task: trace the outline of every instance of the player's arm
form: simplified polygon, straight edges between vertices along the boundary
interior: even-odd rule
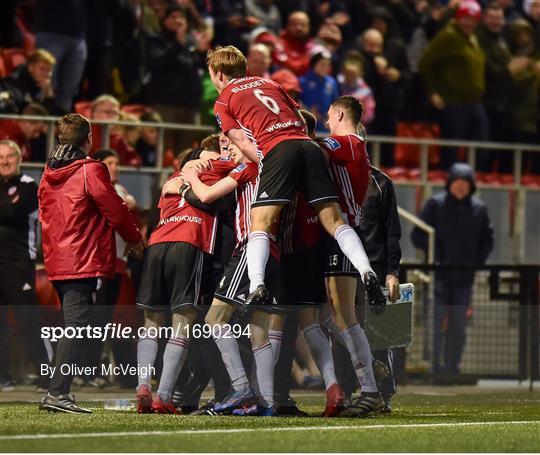
[[[242,129],[234,128],[227,131],[226,134],[230,140],[234,143],[249,160],[253,162],[258,163],[259,159],[256,146],[246,135]]]
[[[222,179],[210,186],[203,183],[199,178],[197,173],[190,169],[186,169],[182,174],[184,180],[191,185],[191,189],[201,202],[208,204],[213,202],[225,195],[230,193],[236,189],[238,185],[237,181],[228,176]]]
[[[192,189],[188,187],[183,193],[184,199],[192,206],[211,214],[226,212],[234,209],[236,205],[236,201],[235,194],[232,192],[218,199],[211,203],[207,204],[203,203],[195,194]]]

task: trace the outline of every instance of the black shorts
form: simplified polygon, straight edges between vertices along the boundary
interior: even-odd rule
[[[250,281],[248,276],[246,247],[241,250],[233,254],[219,284],[215,294],[215,298],[224,302],[236,305],[243,305],[249,294],[249,289]],[[270,254],[267,264],[265,276],[265,282],[272,297],[277,305],[265,306],[256,307],[262,311],[275,312],[284,310],[282,306],[284,294],[283,289],[284,289],[280,263]]]
[[[148,250],[145,259],[141,282],[137,298],[137,304],[140,308],[158,312],[164,312],[174,310],[184,306],[191,305],[195,306],[198,304],[203,262],[203,252],[198,248],[188,243],[182,242],[164,242],[151,245]]]
[[[282,270],[285,284],[286,294],[286,304],[291,306],[312,305],[322,305],[326,300],[326,293],[324,281],[325,263],[326,259],[324,245],[321,243],[320,245],[304,250],[281,256]]]
[[[359,273],[341,250],[337,241],[332,237],[328,235],[325,235],[326,259],[325,276],[344,276],[359,277]],[[360,237],[361,235],[360,228],[353,228]]]
[[[303,193],[308,203],[312,205],[327,202],[337,202],[338,198],[334,184],[331,178],[327,163],[318,145],[309,140],[288,140],[280,143],[269,152],[262,160],[256,198],[252,206],[287,204],[291,202],[295,192],[299,191]]]
[[[3,263],[0,263],[0,304],[11,305],[22,305],[29,306],[38,304],[35,288],[36,277],[35,264],[29,260],[22,260]]]

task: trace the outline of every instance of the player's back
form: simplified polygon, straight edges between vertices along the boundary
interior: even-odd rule
[[[345,135],[333,135],[324,139],[322,144],[328,153],[330,161],[330,170],[338,191],[342,211],[346,214],[350,225],[355,226],[360,226],[361,208],[366,196],[370,180],[370,164],[365,145],[365,141],[356,134],[349,134]]]
[[[284,140],[293,139],[309,139],[304,130],[304,124],[297,113],[298,105],[286,93],[280,85],[268,79],[257,77],[249,77],[238,79],[233,79],[223,91],[216,101],[215,110],[217,121],[224,133],[232,129],[241,128],[249,138],[255,142],[264,156],[278,144]]]

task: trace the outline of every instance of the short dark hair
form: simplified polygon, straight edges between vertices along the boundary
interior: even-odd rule
[[[363,105],[358,99],[353,96],[348,95],[344,95],[339,97],[333,102],[331,106],[339,107],[346,111],[348,117],[352,120],[355,125],[361,122],[363,111]]]
[[[317,123],[317,119],[315,115],[311,112],[306,109],[300,109],[299,112],[301,115],[306,125],[308,135],[311,136],[315,133],[315,131]]]
[[[220,152],[219,137],[221,136],[218,134],[213,134],[209,136],[208,136],[201,141],[200,146],[201,150]]]
[[[61,118],[57,123],[58,133],[58,137],[61,144],[70,144],[81,148],[85,143],[91,130],[90,128],[90,124],[87,118],[79,114],[71,113]]]
[[[158,111],[153,110],[149,110],[141,114],[141,115],[139,119],[141,122],[158,123],[162,123],[162,118]]]
[[[488,3],[484,10],[484,16],[489,10],[496,11],[500,11],[504,13],[504,8],[496,1],[492,1]]]
[[[24,107],[21,112],[22,115],[37,116],[48,116],[49,114],[48,110],[42,105],[37,103],[30,103]]]
[[[106,148],[103,148],[96,151],[96,152],[92,154],[92,158],[93,158],[99,161],[103,161],[108,158],[110,157],[114,157],[118,159],[119,161],[119,156],[117,152],[114,150]]]

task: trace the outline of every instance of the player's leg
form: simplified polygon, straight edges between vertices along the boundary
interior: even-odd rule
[[[250,323],[251,340],[254,359],[252,377],[256,378],[257,390],[260,402],[259,403],[264,409],[259,408],[258,414],[267,413],[266,409],[273,409],[274,401],[274,358],[271,343],[268,335],[268,331],[270,314],[260,311],[255,311]]]
[[[277,363],[280,355],[282,342],[284,321],[285,319],[284,315],[278,314],[271,314],[269,318],[268,335],[272,348],[274,367]]]
[[[197,310],[192,306],[185,305],[176,309],[172,314],[171,329],[171,333],[163,354],[163,366],[160,380],[157,395],[152,404],[152,410],[157,413],[177,413],[176,409],[172,404],[172,396],[174,392],[174,386],[187,356],[190,331],[197,316]]]
[[[319,147],[311,141],[307,141],[303,144],[302,157],[305,170],[303,174],[302,189],[308,203],[314,207],[318,214],[320,223],[330,236],[336,240],[342,252],[350,261],[359,273],[366,287],[369,298],[369,304],[373,311],[378,312],[384,311],[386,300],[378,283],[377,278],[370,264],[359,236],[342,218],[334,183],[331,178],[327,163]]]
[[[227,325],[231,319],[236,308],[233,304],[224,302],[215,298],[206,316],[205,322],[211,327],[214,340],[220,352],[231,382],[231,385],[234,391],[240,393],[245,393],[249,391],[249,381],[242,362],[238,345],[236,338],[233,337],[231,332]]]
[[[154,365],[158,350],[159,336],[159,331],[165,322],[166,314],[146,310],[143,328],[140,333],[140,337],[137,344],[138,383],[137,389],[138,413],[150,413],[152,401],[151,384],[152,374],[154,370]]]
[[[381,399],[376,384],[372,367],[372,358],[368,340],[356,317],[354,306],[356,294],[356,278],[349,276],[328,276],[327,281],[328,297],[334,311],[334,322],[340,331],[340,335],[347,347],[362,391],[360,398],[351,407],[344,411],[341,415],[362,416],[368,414],[381,406]]]
[[[250,282],[250,294],[245,304],[268,304],[269,294],[265,287],[265,272],[270,250],[270,241],[269,236],[284,205],[291,202],[301,177],[301,145],[303,141],[291,140],[282,142],[275,147],[265,156],[260,165],[259,181],[255,198],[251,211],[251,232],[248,240],[247,251],[248,271]]]
[[[259,286],[263,286],[265,281],[265,274],[266,266],[270,252],[270,240],[269,236],[274,225],[284,205],[280,204],[278,205],[268,205],[253,207],[251,210],[251,230],[248,241],[247,249],[248,272],[250,281],[250,285],[249,289],[250,293],[254,292]]]

